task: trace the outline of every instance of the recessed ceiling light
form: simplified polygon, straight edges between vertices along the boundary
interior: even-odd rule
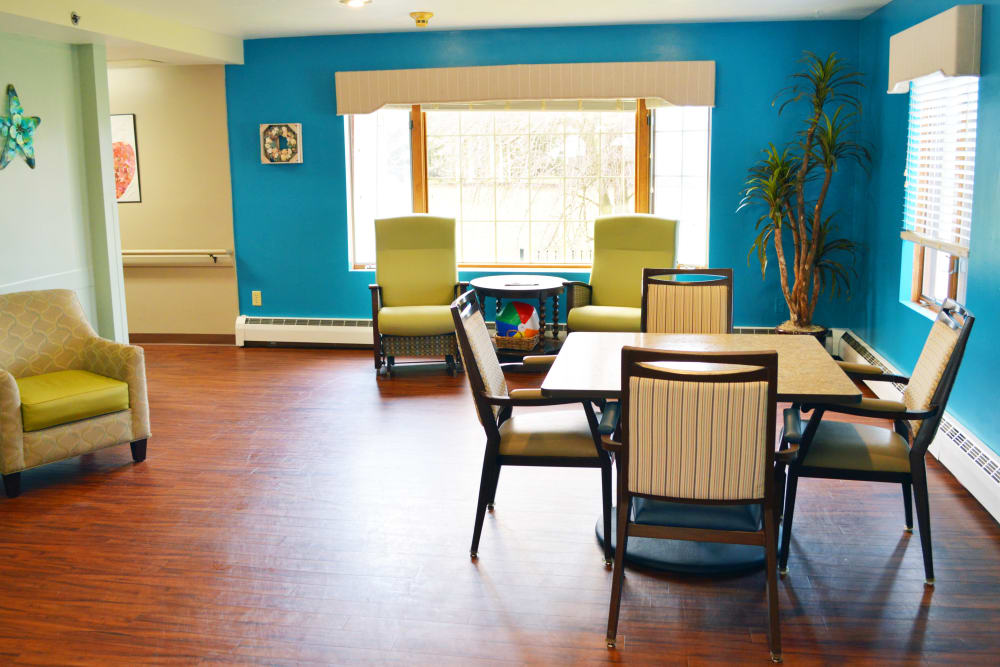
[[[360,8],[371,3],[373,0],[339,0],[340,4],[350,8]]]

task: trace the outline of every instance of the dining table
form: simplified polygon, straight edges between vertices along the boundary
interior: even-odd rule
[[[673,351],[714,352],[776,351],[778,357],[777,401],[785,402],[857,403],[862,397],[860,389],[845,373],[815,337],[807,335],[753,334],[666,334],[612,332],[571,332],[541,384],[542,395],[554,398],[576,398],[598,402],[618,399],[621,395],[621,351],[624,346]],[[629,536],[626,548],[626,562],[658,570],[706,574],[733,573],[762,568],[765,560],[764,548],[755,546],[635,537]],[[704,505],[666,502],[639,498],[633,500],[633,519],[642,523],[700,528],[747,530],[747,526],[760,520],[759,505]],[[598,539],[603,546],[603,521],[598,519],[596,530]],[[615,540],[617,512],[613,512],[611,540]]]

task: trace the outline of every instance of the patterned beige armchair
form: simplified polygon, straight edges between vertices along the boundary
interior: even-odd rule
[[[134,462],[144,461],[150,432],[143,349],[101,339],[91,327],[74,293],[69,290],[47,290],[0,295],[0,470],[8,498],[19,495],[21,471],[119,444],[130,443]]]

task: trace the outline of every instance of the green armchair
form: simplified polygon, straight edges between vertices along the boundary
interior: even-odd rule
[[[457,281],[455,219],[415,214],[408,216],[375,220],[376,249],[376,283],[369,285],[372,299],[374,362],[377,373],[393,374],[397,356],[443,357],[454,375],[462,364],[449,304],[467,288],[468,284]]]
[[[90,326],[74,293],[69,290],[45,290],[0,295],[0,468],[7,497],[19,495],[21,472],[41,465],[129,442],[134,462],[144,461],[150,429],[143,348],[121,344],[100,338]]]
[[[590,284],[571,280],[565,283],[567,291],[567,331],[640,331],[643,269],[649,267],[669,268],[675,265],[676,230],[678,222],[643,214],[597,218],[594,228],[594,256]]]

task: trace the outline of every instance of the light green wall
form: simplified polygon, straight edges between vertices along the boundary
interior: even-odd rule
[[[77,46],[0,33],[0,110],[7,115],[6,84],[15,84],[26,114],[42,117],[35,139],[36,168],[32,170],[18,157],[0,173],[0,292],[55,288],[75,289],[92,323],[106,337],[122,340],[125,332],[120,257],[107,248],[118,248],[117,213],[107,182],[111,172],[107,85],[103,47]]]

